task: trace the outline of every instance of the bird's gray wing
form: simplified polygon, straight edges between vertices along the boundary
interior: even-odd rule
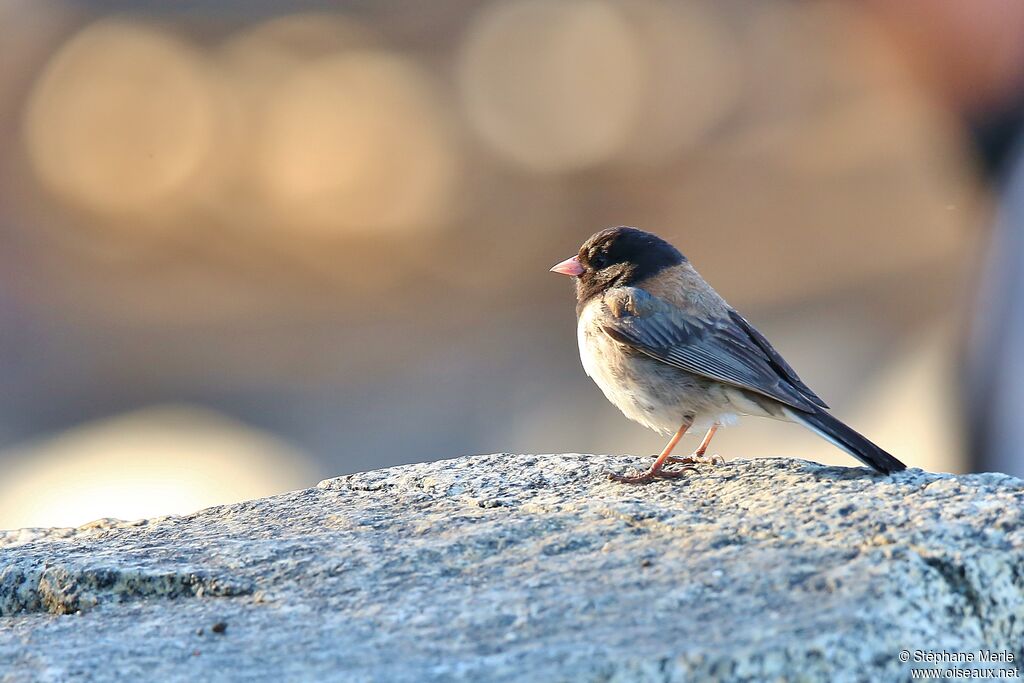
[[[659,361],[694,374],[759,393],[801,410],[816,411],[824,403],[808,389],[767,341],[737,314],[730,310],[726,316],[704,318],[688,313],[641,289],[625,287],[608,293],[606,300],[607,311],[602,321],[603,331],[615,340]]]
[[[747,333],[750,338],[764,353],[773,367],[806,398],[824,410],[830,407],[808,387],[802,381],[793,369],[774,348],[767,339],[742,316],[734,310],[730,309],[729,315],[733,322]]]

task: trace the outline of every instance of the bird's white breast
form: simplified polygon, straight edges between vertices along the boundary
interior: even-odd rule
[[[578,345],[582,364],[587,375],[592,378],[602,387],[609,379],[601,362],[603,354],[602,341],[596,337],[597,327],[593,321],[601,305],[600,301],[593,301],[584,308],[579,318],[577,330]],[[607,337],[602,332],[601,337]]]
[[[604,305],[599,299],[588,304],[581,312],[577,332],[581,361],[585,371],[595,382],[610,402],[622,411],[626,417],[663,433],[670,433],[677,430],[682,421],[686,406],[681,406],[679,392],[675,387],[666,387],[665,383],[671,379],[660,374],[652,374],[651,369],[657,370],[655,361],[628,355],[623,347],[604,332],[598,318]],[[666,388],[671,395],[665,395]]]

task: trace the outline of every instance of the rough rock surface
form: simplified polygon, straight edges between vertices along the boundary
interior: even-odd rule
[[[386,469],[328,480],[311,489],[174,517],[131,523],[104,521],[75,530],[34,530],[0,533],[0,681],[49,680],[473,681],[907,680],[911,664],[899,662],[899,650],[956,651],[1009,650],[1020,664],[1024,630],[1024,482],[997,473],[956,477],[911,470],[891,477],[791,460],[736,461],[642,487],[609,482],[604,471],[647,463],[640,457],[572,455],[488,455]]]

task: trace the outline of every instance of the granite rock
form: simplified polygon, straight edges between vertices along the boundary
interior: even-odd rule
[[[323,481],[318,487],[181,516],[131,522],[105,520],[77,529],[0,531],[0,681],[42,680],[281,681],[847,681],[908,679],[914,662],[900,662],[900,652],[1003,653],[1015,661],[991,666],[1019,668],[1024,640],[1024,482],[1001,474],[955,476],[912,470],[889,476],[786,459],[742,460],[700,467],[687,477],[639,487],[608,481],[605,472],[647,463],[635,456],[499,454],[396,467]]]

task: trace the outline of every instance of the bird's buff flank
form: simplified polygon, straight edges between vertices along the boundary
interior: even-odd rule
[[[698,463],[715,462],[704,455],[717,429],[744,415],[768,417],[800,423],[877,471],[886,474],[905,469],[903,463],[828,413],[828,407],[802,380],[761,334],[710,287],[677,249],[655,235],[634,228],[618,227],[596,232],[581,247],[578,254],[555,265],[551,271],[576,278],[579,352],[585,370],[615,406],[632,420],[673,437],[648,470],[636,475],[610,475],[617,481],[642,484],[656,479],[678,477]],[[672,457],[672,450],[687,431],[695,426],[708,430],[698,448],[687,458]],[[682,468],[665,468],[670,463],[680,464]]]

